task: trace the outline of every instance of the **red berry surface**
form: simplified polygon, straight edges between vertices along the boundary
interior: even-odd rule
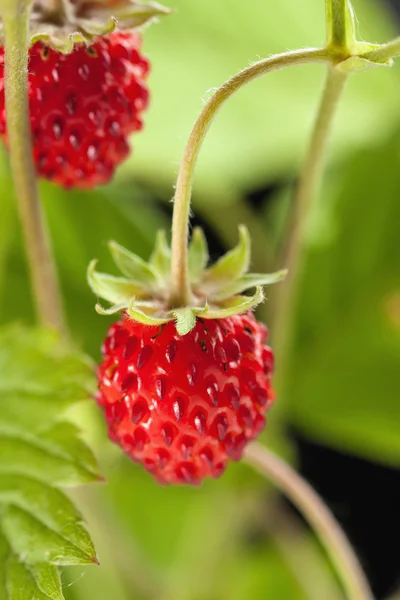
[[[135,461],[139,462],[162,483],[177,483],[198,484],[206,477],[219,477],[224,471],[230,459],[239,460],[247,443],[259,435],[265,424],[265,414],[275,397],[271,385],[274,358],[271,349],[265,345],[268,330],[250,314],[233,316],[222,320],[198,320],[194,329],[185,336],[178,336],[173,322],[161,327],[149,327],[126,318],[111,326],[102,348],[103,360],[98,371],[99,390],[96,399],[104,411],[110,439],[121,446],[124,452]]]
[[[38,42],[31,47],[29,61],[29,99],[34,158],[39,175],[65,187],[91,188],[110,180],[116,168],[129,154],[128,135],[142,128],[141,116],[148,103],[148,92],[145,82],[149,69],[148,61],[139,53],[141,39],[136,33],[115,32],[97,40],[92,46],[76,45],[72,53],[65,55]],[[7,144],[4,80],[4,50],[0,47],[0,134]]]

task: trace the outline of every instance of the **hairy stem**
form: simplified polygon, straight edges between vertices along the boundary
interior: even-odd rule
[[[32,153],[28,95],[28,52],[29,48],[28,27],[30,10],[28,2],[6,2],[2,0],[0,4],[0,10],[3,21],[5,36],[5,89],[8,144],[9,144],[11,165],[16,192],[20,219],[30,268],[31,281],[38,317],[42,324],[64,331],[63,316],[59,289],[38,195],[36,176]]]
[[[288,276],[284,285],[279,288],[275,299],[274,332],[276,359],[280,375],[280,379],[287,374],[287,369],[292,347],[295,321],[304,256],[304,247],[305,227],[313,199],[321,179],[325,163],[325,156],[335,113],[346,79],[347,75],[332,67],[329,70],[324,92],[320,105],[308,153],[300,179],[294,203],[291,231],[289,237],[284,260],[279,262],[288,268]]]
[[[347,538],[332,514],[323,501],[310,485],[286,463],[269,451],[258,444],[250,444],[245,453],[245,458],[255,469],[268,477],[291,501],[301,512],[318,535],[327,552],[336,568],[349,600],[374,600],[370,587],[359,562]]]
[[[363,58],[376,62],[384,62],[392,58],[400,56],[400,37],[398,37],[393,40],[387,43],[382,45],[378,48],[372,51],[359,55]]]
[[[195,124],[186,146],[178,176],[174,200],[174,210],[172,228],[172,253],[171,292],[170,303],[172,307],[186,306],[190,302],[190,289],[187,262],[187,245],[192,185],[195,166],[203,140],[217,112],[224,103],[241,88],[253,80],[270,72],[290,66],[311,63],[332,62],[336,57],[336,53],[330,50],[320,49],[307,49],[273,56],[258,62],[245,69],[236,75],[217,90],[205,106]]]

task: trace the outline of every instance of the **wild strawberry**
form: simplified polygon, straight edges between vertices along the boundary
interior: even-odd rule
[[[115,442],[134,460],[141,463],[160,483],[182,483],[199,484],[206,476],[219,477],[223,472],[229,459],[239,460],[247,443],[258,435],[265,426],[265,414],[274,399],[271,386],[272,356],[271,349],[265,346],[266,330],[250,313],[219,320],[198,319],[194,328],[185,336],[180,336],[172,322],[154,328],[131,320],[128,316],[111,327],[103,347],[103,360],[98,373],[99,384],[98,403],[103,408],[108,425],[110,438]]]
[[[87,47],[82,43],[76,45],[71,53],[65,55],[40,41],[31,46],[29,65],[29,96],[34,158],[39,175],[66,187],[90,188],[109,181],[117,167],[129,154],[128,135],[142,128],[142,114],[148,103],[148,91],[145,84],[149,69],[149,63],[139,52],[141,40],[137,33],[115,31]],[[4,90],[4,50],[0,48],[0,134],[7,145],[7,137]]]
[[[229,460],[239,460],[247,443],[256,437],[265,425],[265,414],[275,397],[270,383],[273,367],[273,352],[266,344],[267,330],[249,311],[263,298],[261,286],[281,280],[286,273],[282,271],[271,275],[245,274],[249,260],[249,237],[246,229],[241,227],[239,245],[207,269],[208,251],[204,235],[200,229],[195,230],[189,249],[189,268],[192,298],[189,307],[169,308],[170,267],[171,255],[163,235],[159,235],[155,249],[148,263],[113,242],[110,247],[115,263],[126,277],[116,277],[96,272],[94,263],[89,267],[88,278],[94,293],[116,305],[106,310],[97,305],[97,311],[103,314],[124,313],[123,319],[111,326],[102,348],[103,360],[99,368],[97,402],[103,408],[111,440],[116,443],[134,460],[140,463],[162,483],[182,483],[199,484],[206,476],[217,477],[223,473]],[[250,287],[257,287],[254,296],[239,293]]]

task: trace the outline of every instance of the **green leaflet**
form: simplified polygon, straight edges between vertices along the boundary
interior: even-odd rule
[[[80,513],[59,486],[72,486],[101,480],[92,451],[80,440],[78,427],[65,420],[64,413],[68,407],[89,396],[93,391],[94,377],[91,363],[78,353],[64,347],[51,332],[39,330],[28,330],[18,326],[12,326],[0,331],[0,596],[1,600],[58,600],[63,598],[57,565],[91,564],[97,562],[94,547]]]

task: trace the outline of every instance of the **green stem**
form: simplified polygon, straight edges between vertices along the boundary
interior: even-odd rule
[[[30,11],[29,2],[22,1],[18,2],[1,0],[0,10],[3,21],[5,37],[5,90],[8,144],[10,151],[11,166],[17,198],[20,219],[29,263],[32,286],[38,317],[42,324],[64,331],[63,316],[60,295],[56,275],[39,200],[35,169],[32,152],[28,96],[28,62],[29,40],[28,32]]]
[[[398,37],[393,40],[387,43],[382,45],[378,48],[372,51],[359,55],[363,58],[376,62],[384,62],[390,59],[400,55],[400,37]]]
[[[302,513],[319,537],[337,570],[349,600],[374,600],[370,587],[359,562],[347,538],[332,514],[321,498],[306,481],[287,464],[268,450],[256,443],[249,446],[244,454],[248,463],[258,471],[267,476],[291,501]]]
[[[346,51],[348,46],[349,41],[353,40],[353,19],[351,6],[349,0],[326,0],[326,13],[328,40],[328,46],[336,49],[337,50]]]
[[[187,263],[187,246],[192,185],[194,170],[201,146],[207,132],[217,112],[224,103],[241,88],[253,80],[270,72],[290,66],[313,63],[333,62],[337,56],[336,51],[323,49],[308,49],[276,55],[258,62],[245,69],[236,75],[217,90],[205,106],[195,124],[186,146],[178,176],[174,200],[174,210],[172,228],[172,251],[171,290],[170,303],[172,307],[185,306],[190,303],[191,295]]]
[[[300,179],[294,203],[292,222],[292,227],[284,260],[279,264],[284,264],[289,270],[287,279],[277,292],[275,303],[274,332],[276,359],[280,374],[279,381],[287,375],[287,369],[292,347],[295,321],[304,256],[304,242],[306,222],[310,212],[311,205],[322,176],[325,163],[325,157],[334,117],[339,100],[344,87],[347,75],[332,67],[329,70],[324,92],[320,105],[309,150]]]

